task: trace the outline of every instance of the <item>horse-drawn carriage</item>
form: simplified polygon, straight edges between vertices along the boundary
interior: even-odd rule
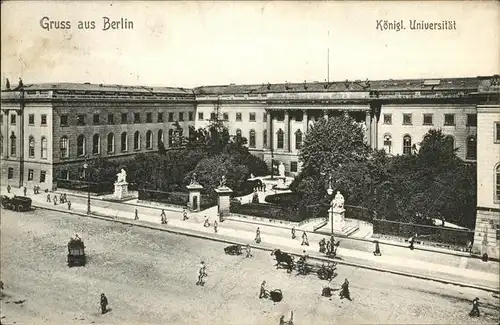
[[[275,256],[277,264],[276,263],[277,268],[286,268],[288,273],[291,273],[293,269],[297,270],[298,274],[305,275],[312,273],[316,273],[321,280],[331,280],[337,276],[336,269],[336,262],[330,262],[325,265],[324,263],[320,264],[313,261],[309,261],[303,262],[301,261],[295,262],[293,256],[278,249],[276,249],[270,254]]]
[[[85,247],[84,242],[79,238],[71,238],[68,244],[68,249],[67,262],[69,267],[75,266],[85,266],[86,262]]]
[[[235,245],[231,245],[224,248],[225,253],[229,255],[241,255],[242,253],[242,249],[241,245],[237,244]]]
[[[11,197],[4,195],[3,194],[0,198],[0,203],[2,207],[8,209],[16,211],[23,212],[31,210],[32,200],[31,198],[22,196],[15,196],[11,198]]]

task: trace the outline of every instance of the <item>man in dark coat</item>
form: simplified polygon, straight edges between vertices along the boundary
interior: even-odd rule
[[[264,298],[267,296],[267,292],[265,287],[266,285],[266,281],[263,281],[260,288],[259,299]]]
[[[478,306],[479,308],[479,298],[476,297],[472,302],[472,309],[469,314],[470,317],[478,317],[480,316],[480,312]]]
[[[107,310],[108,301],[104,293],[102,293],[101,296],[100,301],[101,309],[101,313],[104,314],[108,311]]]
[[[340,298],[340,299],[347,298],[349,300],[351,300],[349,289],[349,282],[346,277],[344,282],[341,287]]]
[[[375,251],[372,253],[376,256],[381,256],[381,253],[379,243],[378,241],[375,241]]]

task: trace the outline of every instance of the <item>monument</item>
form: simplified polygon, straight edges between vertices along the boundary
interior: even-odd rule
[[[286,185],[285,167],[282,161],[278,167],[279,176],[278,179],[278,183],[275,187],[275,189],[282,190],[288,190],[290,186]]]
[[[320,233],[342,235],[348,236],[358,230],[359,228],[358,224],[352,225],[346,225],[345,216],[345,211],[344,204],[345,200],[343,195],[338,190],[335,195],[330,204],[330,208],[328,210],[328,218],[319,228],[314,229]],[[333,191],[330,187],[328,190],[328,194],[333,194]],[[321,228],[320,232],[318,230]]]
[[[198,183],[197,178],[196,180],[197,174],[193,173],[191,180],[189,185],[186,186],[189,192],[189,197],[188,206],[191,211],[200,211],[201,209],[201,191],[204,187],[202,185]]]
[[[226,178],[223,174],[219,185],[215,190],[218,195],[218,214],[219,212],[220,221],[222,221],[224,216],[230,212],[230,195],[234,192],[227,186],[226,185]]]
[[[121,200],[129,196],[128,189],[128,184],[126,180],[127,172],[122,168],[120,172],[117,175],[117,180],[114,184],[114,198]]]

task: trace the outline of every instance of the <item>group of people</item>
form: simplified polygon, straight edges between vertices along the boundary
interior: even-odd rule
[[[334,236],[332,234],[329,241],[325,241],[327,240],[324,238],[321,239],[318,244],[319,244],[319,251],[320,253],[324,253],[328,255],[334,255],[336,254],[336,250],[335,246],[339,246],[338,245],[338,243],[336,244]]]
[[[304,230],[302,236],[302,241],[301,245],[304,246],[304,245],[309,246],[309,242],[308,239],[307,234]],[[296,238],[296,231],[294,225],[291,230],[291,238],[294,239]]]
[[[207,216],[205,216],[204,227],[210,227],[211,225]],[[216,233],[218,232],[218,223],[216,219],[213,224],[215,234]]]
[[[265,192],[266,190],[266,184],[262,182],[260,183],[258,183],[254,188],[254,192],[258,192],[257,191],[261,192]]]
[[[40,194],[40,186],[36,185],[34,185],[32,189],[33,189],[33,194]],[[27,196],[28,189],[27,186],[24,186],[23,188],[23,192],[24,196]],[[11,185],[9,183],[6,188],[8,193],[10,194],[12,189]]]

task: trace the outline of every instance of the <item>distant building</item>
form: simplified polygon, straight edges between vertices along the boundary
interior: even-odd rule
[[[102,157],[117,160],[142,152],[158,151],[158,142],[162,141],[167,149],[173,147],[180,135],[187,135],[190,126],[204,127],[214,118],[226,120],[230,132],[247,138],[250,151],[268,162],[283,163],[287,174],[296,174],[302,166],[298,160],[298,152],[308,129],[320,118],[327,118],[347,113],[365,126],[367,143],[373,148],[384,149],[391,154],[409,154],[416,148],[427,130],[440,128],[453,139],[460,158],[475,163],[477,154],[477,106],[499,102],[499,90],[493,87],[498,81],[498,76],[472,78],[358,81],[241,85],[205,86],[192,89],[64,83],[48,84],[27,84],[2,91],[1,104],[2,184],[31,187],[36,184],[49,189],[56,187],[58,179],[83,179],[83,164],[86,158]]]
[[[500,258],[500,159],[500,105],[480,105],[477,107],[478,125],[478,132],[477,136],[478,148],[477,171],[477,207],[475,233],[473,249],[473,253],[482,255],[486,253],[489,257]]]

